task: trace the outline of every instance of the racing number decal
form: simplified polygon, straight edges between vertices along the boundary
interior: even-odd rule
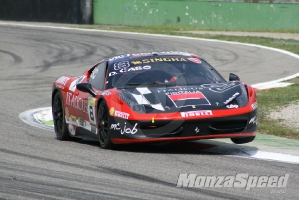
[[[90,123],[95,125],[96,124],[95,115],[95,103],[96,99],[92,97],[88,97],[88,112]]]
[[[89,107],[89,116],[91,121],[94,121],[94,110],[92,106],[90,104]]]

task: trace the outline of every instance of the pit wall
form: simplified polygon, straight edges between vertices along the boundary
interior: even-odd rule
[[[93,0],[93,18],[94,24],[126,25],[133,26],[160,26],[165,25],[183,27],[193,27],[205,29],[235,30],[254,31],[285,30],[299,30],[299,3],[261,3],[239,2],[208,2],[189,0],[149,0],[145,1],[135,0]]]

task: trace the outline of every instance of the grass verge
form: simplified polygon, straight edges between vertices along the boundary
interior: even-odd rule
[[[121,26],[97,25],[92,25],[90,26],[79,26],[82,28],[122,31],[146,33],[159,34],[183,36],[221,40],[238,42],[245,43],[249,43],[282,49],[299,55],[299,41],[290,39],[280,39],[264,37],[244,36],[232,36],[208,34],[201,34],[187,33],[184,31],[222,31],[220,30],[201,30],[194,28],[162,26],[141,27]],[[299,139],[299,133],[286,124],[283,120],[271,119],[268,115],[273,111],[277,111],[284,107],[299,101],[299,84],[298,82],[290,86],[283,88],[279,88],[261,91],[257,92],[258,103],[259,127],[258,131],[261,133],[274,135],[289,138]],[[299,31],[275,31],[275,33],[299,33]]]
[[[270,117],[270,113],[274,111],[278,111],[285,107],[286,107],[292,104],[298,104],[299,96],[299,83],[295,83],[287,87],[281,88],[276,88],[267,90],[257,91],[258,109],[258,127],[259,125],[258,131],[265,134],[269,134],[288,138],[299,139],[298,128],[297,130],[293,127],[289,125],[289,123],[284,120],[278,119],[274,119]],[[284,113],[290,115],[293,113]],[[297,117],[298,116],[292,116]]]

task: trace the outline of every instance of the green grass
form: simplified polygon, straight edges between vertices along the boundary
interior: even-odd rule
[[[270,38],[264,37],[242,36],[231,36],[207,34],[197,34],[187,33],[184,31],[224,31],[222,30],[213,30],[209,29],[201,30],[195,28],[183,27],[158,26],[144,27],[118,26],[100,25],[94,25],[90,26],[80,26],[80,28],[86,28],[106,30],[124,31],[145,33],[160,34],[194,37],[238,42],[245,43],[249,43],[272,47],[289,51],[299,55],[299,40],[291,40]],[[261,91],[257,91],[258,107],[258,118],[259,127],[258,131],[265,134],[269,134],[283,137],[299,139],[299,133],[286,126],[283,121],[269,118],[269,113],[272,111],[279,110],[283,107],[288,105],[299,101],[299,84],[297,83],[290,86],[283,88],[279,88]],[[294,31],[282,30],[280,31],[271,31],[274,33],[295,33],[299,34],[299,31]]]
[[[299,84],[296,83],[292,85],[287,87],[259,91],[257,92],[258,108],[258,118],[259,132],[267,134],[275,135],[283,137],[299,139],[299,135],[298,131],[295,131],[291,128],[286,126],[284,121],[279,119],[275,120],[269,117],[269,113],[272,111],[278,111],[282,108],[287,106],[293,103],[299,103]]]

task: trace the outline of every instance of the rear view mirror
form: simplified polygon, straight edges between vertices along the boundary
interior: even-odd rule
[[[92,88],[91,84],[89,83],[78,83],[76,86],[76,87],[79,91],[88,93],[92,95],[92,96],[96,96],[97,95],[96,93]]]
[[[232,73],[230,73],[229,76],[229,81],[240,81],[240,79],[236,74]]]

